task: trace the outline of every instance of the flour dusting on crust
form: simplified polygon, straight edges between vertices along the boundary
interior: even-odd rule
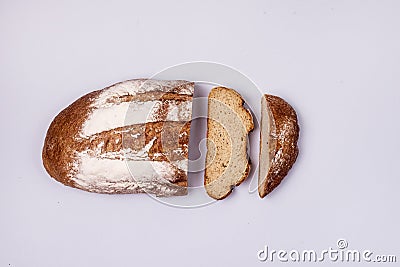
[[[194,83],[183,81],[164,81],[140,79],[122,82],[101,90],[92,101],[89,107],[89,114],[75,138],[75,142],[79,143],[91,142],[89,148],[75,152],[73,160],[70,164],[68,177],[77,187],[87,191],[102,193],[133,193],[148,192],[159,196],[182,195],[187,193],[187,169],[188,165],[187,150],[189,132],[178,133],[177,138],[187,140],[179,147],[171,148],[167,151],[153,153],[149,151],[157,150],[160,142],[159,137],[148,139],[147,132],[132,132],[120,130],[115,130],[126,126],[137,125],[146,125],[153,122],[190,122],[192,110],[192,99],[194,88]],[[141,140],[139,150],[125,145],[117,151],[113,150],[118,144],[122,145],[125,134],[133,140]],[[92,143],[103,133],[120,134],[122,138],[118,137],[111,137],[97,143]],[[175,160],[165,160],[166,155],[175,155]],[[159,96],[164,94],[169,94],[167,99]]]

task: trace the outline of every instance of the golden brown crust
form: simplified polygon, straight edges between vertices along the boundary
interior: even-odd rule
[[[273,143],[275,147],[270,152],[270,162],[271,162],[266,179],[263,183],[259,184],[259,194],[261,198],[263,198],[277,187],[292,167],[296,160],[299,152],[297,144],[300,130],[297,119],[297,115],[295,111],[286,101],[279,97],[265,94],[264,96],[267,102],[269,108],[268,112],[270,116],[272,126],[270,132],[271,133],[260,133],[270,138],[269,139],[269,144]]]

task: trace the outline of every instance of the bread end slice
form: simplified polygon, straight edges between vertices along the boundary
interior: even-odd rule
[[[247,109],[243,107],[244,100],[235,90],[223,87],[217,87],[212,89],[208,97],[207,143],[206,167],[204,183],[208,195],[215,199],[222,199],[229,195],[235,186],[239,185],[248,175],[250,170],[250,163],[247,156],[247,140],[248,134],[254,127],[253,119],[251,114]]]
[[[299,136],[299,130],[297,115],[294,109],[286,101],[279,97],[267,94],[262,97],[261,104],[261,119],[260,142],[259,176],[258,183],[258,189],[260,197],[263,198],[277,187],[288,173],[297,159],[298,153],[298,148],[297,144]]]

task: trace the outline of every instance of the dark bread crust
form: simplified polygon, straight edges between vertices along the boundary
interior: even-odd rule
[[[75,182],[68,178],[68,174],[73,163],[74,154],[78,147],[75,140],[91,110],[90,106],[93,102],[95,98],[99,95],[101,90],[98,90],[85,95],[81,97],[59,113],[53,120],[47,132],[42,153],[42,158],[44,167],[51,177],[64,184],[72,187],[76,187]]]
[[[79,185],[71,178],[76,153],[87,150],[92,151],[95,155],[94,148],[101,142],[106,143],[101,149],[100,153],[115,152],[127,148],[136,149],[142,147],[152,139],[156,138],[148,153],[150,160],[155,161],[170,161],[187,159],[188,153],[188,145],[190,130],[190,121],[164,121],[150,122],[117,128],[86,137],[80,135],[82,128],[94,108],[93,105],[100,94],[111,87],[121,83],[117,83],[106,88],[89,93],[81,97],[59,113],[52,121],[47,132],[42,152],[42,159],[44,167],[52,178],[65,185],[91,192],[112,194],[135,193],[145,192],[139,188],[134,190],[121,188],[111,188],[107,191],[97,188],[90,188]],[[173,88],[163,88],[159,91],[146,92],[133,95],[125,95],[108,99],[108,103],[117,104],[124,102],[158,100],[179,102],[192,100],[192,95],[183,93],[187,85],[194,84],[188,81],[185,85],[180,85]],[[165,178],[170,181],[170,189],[174,190],[177,195],[184,195],[187,190],[187,176],[185,172],[173,165],[174,176]],[[162,196],[164,193],[161,188],[158,192],[155,184],[154,189],[155,194]],[[157,118],[161,121],[165,119],[167,114],[161,112]],[[139,136],[136,140],[128,137],[139,132]],[[122,139],[122,132],[128,133]],[[115,142],[117,138],[123,142]],[[137,79],[145,82],[147,79]]]
[[[297,158],[299,152],[297,143],[299,138],[299,133],[300,129],[298,124],[297,115],[291,105],[281,98],[276,96],[264,94],[269,109],[268,112],[270,116],[272,128],[270,133],[261,133],[269,138],[269,143],[273,142],[277,145],[274,150],[270,152],[270,160],[271,164],[264,184],[259,182],[259,194],[261,199],[274,190],[281,182],[291,169]]]

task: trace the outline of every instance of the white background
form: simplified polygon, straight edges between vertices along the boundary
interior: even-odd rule
[[[232,1],[101,1],[22,1],[0,0],[0,47],[1,129],[0,230],[0,266],[158,266],[266,266],[272,263],[258,261],[256,253],[266,245],[273,249],[310,249],[321,250],[336,246],[337,239],[345,237],[351,249],[369,249],[378,254],[395,254],[400,261],[399,173],[400,49],[400,1],[394,1]],[[248,192],[249,180],[239,187],[224,201],[198,209],[178,209],[161,204],[145,195],[129,195],[113,196],[92,194],[66,187],[49,178],[41,164],[41,150],[47,128],[55,115],[81,95],[125,79],[148,77],[169,66],[195,60],[215,61],[234,67],[247,75],[264,91],[282,96],[290,102],[298,112],[301,130],[300,155],[293,169],[282,185],[264,200]]]

